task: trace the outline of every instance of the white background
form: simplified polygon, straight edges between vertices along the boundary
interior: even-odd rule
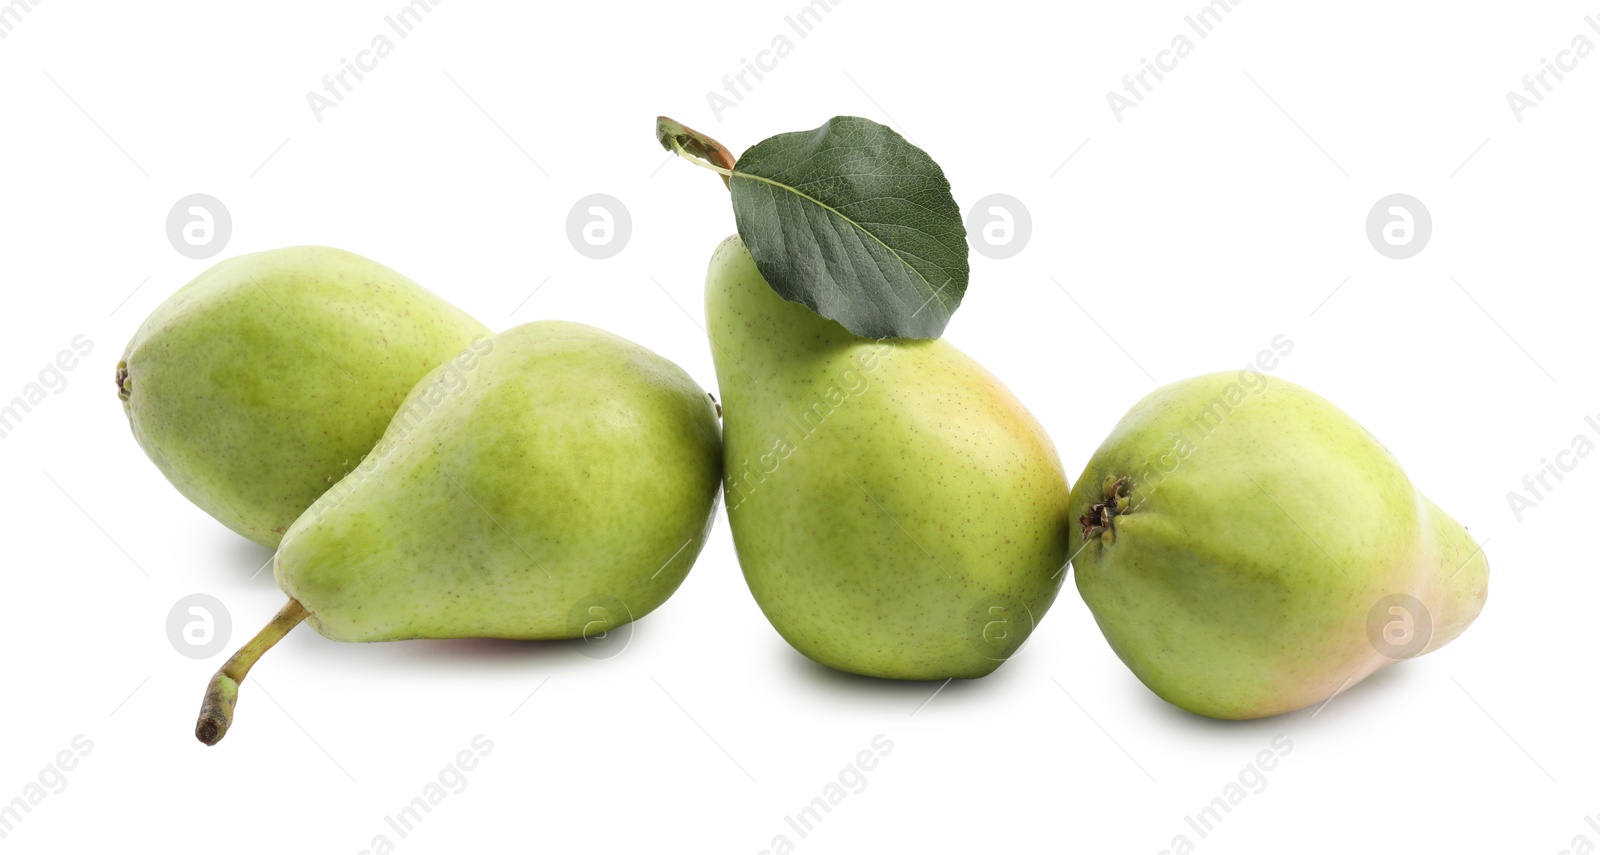
[[[1594,352],[1598,57],[1588,57],[1518,122],[1504,97],[1600,15],[1594,4],[1242,4],[1119,123],[1105,99],[1203,3],[905,5],[844,0],[804,39],[784,24],[803,0],[637,4],[443,3],[319,123],[305,96],[371,40],[402,1],[148,4],[51,0],[26,13],[0,43],[0,233],[4,234],[0,402],[20,393],[77,334],[95,350],[0,446],[6,572],[0,802],[16,796],[81,733],[94,747],[0,844],[16,851],[360,851],[385,832],[400,852],[607,851],[759,852],[785,833],[799,852],[992,851],[1160,852],[1180,832],[1201,852],[1426,851],[1558,852],[1594,831],[1594,604],[1600,597],[1593,543],[1600,460],[1585,460],[1518,522],[1506,497],[1600,413]],[[229,738],[208,750],[190,734],[204,683],[223,658],[185,659],[165,635],[169,608],[196,591],[226,603],[236,647],[280,606],[264,550],[230,533],[176,494],[135,445],[113,391],[113,367],[138,322],[174,290],[222,256],[305,242],[342,246],[397,268],[498,329],[545,317],[590,322],[642,343],[716,387],[701,323],[704,266],[733,223],[726,193],[712,174],[668,158],[651,136],[659,112],[714,134],[734,150],[847,113],[894,125],[940,161],[964,210],[991,192],[1013,195],[1032,213],[1032,242],[1004,262],[973,254],[972,286],[945,336],[1003,378],[1050,431],[1073,478],[1118,417],[1156,384],[1243,365],[1280,333],[1295,343],[1276,373],[1328,396],[1384,440],[1422,489],[1487,542],[1492,593],[1478,624],[1441,652],[1393,667],[1313,710],[1245,724],[1205,721],[1159,701],[1112,655],[1070,582],[1022,654],[988,678],[939,687],[846,677],[810,664],[772,631],[743,586],[724,518],[681,591],[639,625],[622,655],[595,662],[568,645],[478,642],[333,643],[301,627],[251,672]],[[188,193],[211,193],[232,211],[233,238],[211,262],[181,257],[164,234],[168,208]],[[1382,257],[1365,238],[1367,210],[1396,191],[1421,198],[1434,217],[1432,242],[1410,261]],[[614,259],[586,259],[566,239],[568,209],[591,192],[617,196],[632,214],[632,239]],[[408,838],[384,824],[480,734],[494,747]],[[785,823],[881,733],[895,747],[805,839]],[[1207,838],[1185,824],[1281,733],[1294,748]],[[735,107],[714,116],[706,95],[781,32],[796,45]]]

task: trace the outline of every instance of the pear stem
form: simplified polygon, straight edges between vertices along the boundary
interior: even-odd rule
[[[292,597],[270,622],[232,656],[211,679],[206,690],[195,730],[196,739],[207,745],[214,745],[222,739],[230,726],[239,686],[251,668],[261,656],[308,616],[308,611]]]
[[[719,165],[710,162],[687,151],[683,145],[675,138],[670,141],[675,153],[694,164],[701,167],[717,173],[727,178],[732,176],[733,172],[732,168]]]
[[[725,186],[731,188],[730,180],[736,166],[736,159],[728,149],[719,142],[705,134],[664,116],[658,116],[656,131],[657,138],[664,148],[703,168],[716,172],[722,176]]]

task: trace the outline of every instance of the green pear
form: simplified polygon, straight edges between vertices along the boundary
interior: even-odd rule
[[[1065,576],[1070,518],[1067,481],[1051,441],[1033,417],[997,379],[944,340],[863,339],[800,304],[785,300],[764,280],[743,243],[734,236],[720,244],[708,268],[706,316],[724,408],[724,492],[738,557],[753,597],[781,636],[804,655],[831,668],[875,677],[920,680],[986,676],[1017,650],[1053,601]]]
[[[1466,530],[1416,490],[1393,455],[1359,424],[1328,401],[1292,383],[1247,370],[1201,376],[1162,387],[1136,404],[1094,454],[1072,492],[1072,544],[1077,587],[1114,651],[1153,692],[1185,710],[1220,719],[1251,719],[1296,710],[1330,698],[1383,666],[1433,650],[1458,636],[1480,612],[1486,597],[1489,565]]]
[[[330,640],[353,641],[473,637],[520,639],[594,638],[651,612],[677,590],[703,546],[712,525],[721,472],[720,426],[710,396],[675,364],[629,341],[587,326],[555,321],[525,324],[488,339],[427,375],[408,396],[373,453],[289,527],[275,559],[275,578],[291,601],[266,629],[223,666],[208,688],[196,735],[209,745],[221,739],[231,721],[238,685],[257,657],[303,619]]]
[[[263,545],[275,548],[287,528],[320,495],[352,469],[376,443],[404,397],[426,373],[491,332],[485,326],[393,270],[356,255],[324,247],[294,247],[235,257],[211,267],[170,297],[142,323],[117,368],[118,392],[138,444],[180,493],[232,530]]]

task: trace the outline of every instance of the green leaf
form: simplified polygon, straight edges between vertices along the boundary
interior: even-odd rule
[[[942,169],[923,151],[886,126],[858,117],[836,117],[815,130],[777,135],[750,148],[738,160],[731,174],[732,199],[739,233],[764,277],[782,297],[805,305],[863,337],[938,338],[964,295],[969,275],[965,226]]]

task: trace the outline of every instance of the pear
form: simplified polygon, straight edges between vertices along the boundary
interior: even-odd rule
[[[391,269],[351,253],[324,247],[291,247],[232,258],[211,267],[166,300],[139,327],[116,370],[119,393],[136,441],[179,492],[230,529],[262,545],[275,548],[288,526],[327,489],[350,471],[377,442],[401,401],[426,373],[491,332],[477,321]]]
[[[1328,699],[1386,665],[1436,649],[1459,635],[1478,614],[1486,599],[1488,567],[1482,552],[1464,528],[1418,492],[1390,452],[1353,419],[1314,392],[1250,370],[1195,377],[1160,388],[1132,407],[1094,454],[1072,492],[1072,544],[1077,587],[1114,651],[1153,692],[1185,710],[1219,719],[1251,719],[1296,710]]]
[[[778,633],[805,656],[832,668],[873,677],[926,680],[987,675],[1014,654],[1056,597],[1068,559],[1068,483],[1046,432],[1000,381],[944,340],[866,339],[776,293],[762,277],[741,239],[733,236],[718,246],[707,273],[706,317],[724,409],[724,493],[738,558],[753,596]]]
[[[331,640],[352,641],[474,637],[518,639],[594,638],[654,610],[679,587],[705,542],[712,523],[721,474],[720,429],[712,400],[679,366],[631,342],[581,324],[549,321],[519,326],[486,340],[427,375],[408,396],[373,453],[289,527],[275,558],[275,579],[291,601],[266,628],[218,671],[208,688],[195,735],[208,745],[222,739],[231,721],[239,683],[262,653],[302,620]]]

